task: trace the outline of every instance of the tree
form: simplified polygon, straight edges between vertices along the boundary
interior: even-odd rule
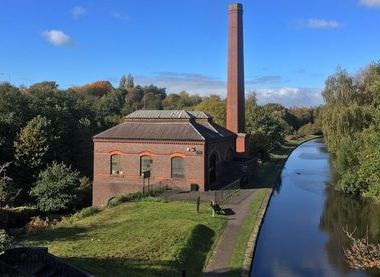
[[[53,91],[58,89],[58,84],[54,81],[43,81],[45,82],[36,83],[32,85],[29,87],[29,91]]]
[[[8,206],[13,204],[13,202],[20,192],[20,190],[17,190],[15,187],[12,179],[6,175],[6,170],[9,165],[9,163],[7,163],[0,166],[0,207]]]
[[[51,121],[44,117],[39,115],[30,121],[29,121],[27,125],[22,129],[16,140],[14,144],[15,150],[15,157],[16,163],[20,168],[38,169],[43,167],[48,158],[48,153],[51,146],[52,141],[52,137],[50,132],[51,128]]]
[[[108,94],[112,92],[113,90],[113,88],[112,84],[108,81],[95,81],[97,82],[90,83],[85,85],[80,92],[84,93],[86,95],[100,97],[106,94]]]
[[[203,98],[202,102],[201,102],[194,107],[194,110],[207,112],[209,114],[214,118],[214,122],[222,126],[225,126],[226,120],[226,101],[221,99],[220,96],[216,95],[212,95],[207,97]]]
[[[380,64],[376,63],[371,65],[358,76],[351,76],[345,71],[339,69],[335,75],[330,76],[326,82],[326,86],[323,94],[326,104],[320,112],[323,131],[328,148],[334,159],[334,164],[339,174],[337,189],[345,193],[350,194],[369,196],[380,199],[380,168],[377,161],[380,159],[380,154],[378,146],[380,142],[380,112],[379,107],[380,101]]]
[[[287,127],[282,119],[277,115],[273,113],[278,110],[276,109],[278,108],[272,109],[273,105],[265,106],[261,106],[257,105],[255,93],[251,95],[249,95],[246,101],[246,130],[249,139],[250,151],[255,154],[259,153],[263,156],[271,147],[275,147],[282,142],[287,131]]]
[[[133,89],[134,87],[134,79],[132,75],[130,74],[128,74],[126,80],[126,87],[127,91],[129,89]]]
[[[127,80],[125,75],[124,74],[120,80],[119,85],[119,89],[122,90],[126,90],[126,82]]]
[[[14,154],[13,143],[17,135],[17,134],[29,119],[31,115],[30,108],[27,101],[26,96],[17,88],[10,85],[10,84],[5,83],[0,85],[0,164],[9,161],[13,160]]]
[[[37,206],[41,211],[48,212],[53,212],[66,211],[74,207],[77,196],[77,190],[79,186],[79,172],[71,170],[71,168],[62,163],[60,164],[53,162],[53,164],[39,174],[35,187],[30,192],[31,196],[35,197],[37,201]]]

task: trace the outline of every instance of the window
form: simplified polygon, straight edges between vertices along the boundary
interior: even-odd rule
[[[184,173],[183,158],[179,157],[173,157],[171,160],[171,177],[174,178],[184,178]]]
[[[140,175],[144,174],[143,173],[148,171],[151,172],[152,168],[152,162],[153,162],[150,156],[141,156],[140,161]]]
[[[123,173],[121,166],[121,156],[116,154],[111,156],[110,165],[110,171],[111,175],[122,175]]]

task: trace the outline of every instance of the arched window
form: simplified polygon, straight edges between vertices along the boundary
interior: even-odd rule
[[[122,175],[123,173],[121,165],[121,156],[117,154],[113,155],[111,155],[110,162],[110,171],[111,175]]]
[[[140,175],[141,175],[145,172],[151,172],[152,170],[152,162],[153,162],[150,156],[141,156],[140,159]]]
[[[174,178],[183,178],[185,177],[184,172],[184,165],[183,158],[179,157],[173,157],[171,160],[171,177]]]

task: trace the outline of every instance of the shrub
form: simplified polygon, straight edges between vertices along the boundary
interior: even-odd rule
[[[158,195],[162,193],[164,191],[161,189],[157,190],[153,190],[147,193],[148,194],[144,194],[141,192],[131,193],[127,195],[116,196],[116,197],[110,199],[107,204],[107,207],[114,207],[126,202],[133,201],[150,200],[148,199],[152,200],[153,197]]]
[[[49,218],[42,219],[41,217],[37,216],[38,217],[33,217],[31,221],[27,224],[27,233],[32,233],[36,232],[49,228],[55,222],[51,222],[49,219]]]
[[[92,202],[92,184],[89,178],[87,177],[83,177],[79,179],[79,186],[77,190],[77,194],[76,209],[80,209],[81,208],[90,206]]]
[[[345,231],[346,235],[352,242],[351,248],[344,249],[344,253],[346,258],[347,263],[354,269],[366,269],[364,270],[373,269],[380,269],[380,244],[373,244],[369,243],[368,238],[357,239],[353,237],[353,233],[349,233]]]
[[[267,135],[261,130],[256,130],[249,134],[248,139],[249,149],[250,153],[260,158],[265,159],[266,156],[267,158],[267,154],[271,147],[271,144]]]
[[[77,220],[88,217],[97,213],[101,210],[95,207],[86,207],[88,208],[84,208],[80,211],[76,213],[71,217],[76,220]]]
[[[301,136],[314,135],[321,135],[322,133],[322,128],[320,124],[318,123],[308,123],[304,125],[297,131],[297,134]]]
[[[12,246],[14,241],[13,237],[9,236],[5,230],[4,229],[0,229],[0,253],[9,248]]]
[[[39,174],[36,186],[31,190],[31,195],[37,198],[37,206],[41,211],[48,212],[55,212],[67,210],[74,207],[77,197],[76,192],[79,186],[79,179],[78,181],[79,172],[73,171],[63,163],[59,164],[55,162],[53,164]]]
[[[4,208],[0,209],[0,228],[14,228],[21,227],[28,223],[30,221],[31,217],[35,216],[38,214],[38,210],[36,208],[30,207],[19,207],[15,208]]]
[[[9,165],[9,163],[5,163],[7,164],[0,165],[0,207],[9,206],[13,205],[14,203],[15,198],[18,196],[21,191],[20,189],[16,189],[16,187],[14,183],[12,178],[8,177],[6,174],[6,170]]]

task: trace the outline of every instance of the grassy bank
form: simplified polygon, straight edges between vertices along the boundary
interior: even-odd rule
[[[283,167],[287,159],[295,148],[304,142],[317,137],[318,136],[308,136],[299,139],[287,141],[279,147],[271,151],[269,160],[259,164],[257,175],[254,181],[254,187],[259,189],[256,196],[250,205],[250,211],[243,224],[240,230],[235,247],[232,254],[230,265],[231,270],[229,276],[241,276],[242,273],[249,270],[256,240],[265,211],[273,189],[281,173]]]
[[[186,270],[187,276],[199,276],[226,222],[224,217],[211,217],[207,205],[201,205],[200,213],[197,214],[195,205],[181,202],[166,202],[143,201],[124,204],[104,210],[95,215],[72,222],[64,221],[50,229],[28,236],[24,242],[29,245],[47,246],[52,254],[62,257],[77,266],[98,276],[178,276],[182,270]]]

